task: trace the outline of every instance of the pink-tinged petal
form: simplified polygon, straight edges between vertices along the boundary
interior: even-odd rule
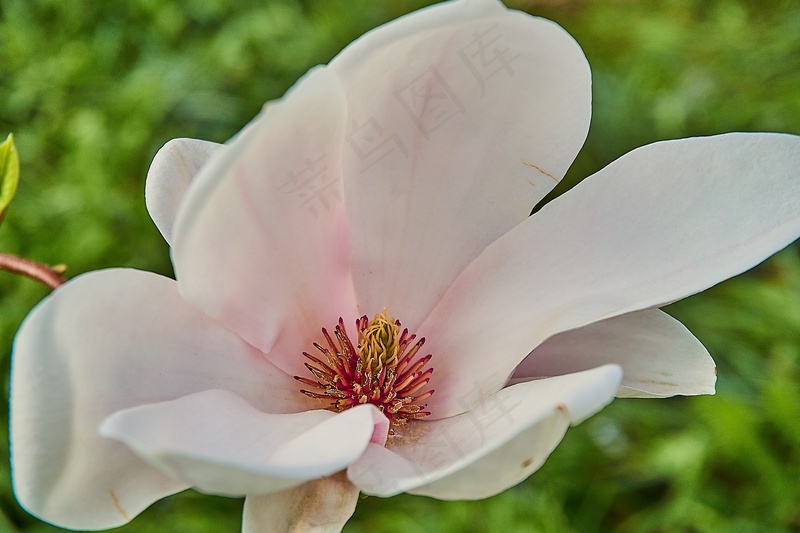
[[[515,370],[512,381],[567,374],[610,363],[619,364],[623,370],[623,378],[616,397],[664,397],[682,395],[715,394],[716,365],[703,345],[683,324],[656,308],[627,314],[555,335],[536,348]]]
[[[438,392],[428,402],[436,417],[458,414],[504,385],[515,367],[534,348],[554,334],[641,309],[657,307],[698,292],[752,267],[800,236],[800,137],[780,134],[729,134],[719,136],[660,142],[634,150],[569,191],[495,242],[462,273],[418,333],[429,338],[426,348],[437,357],[431,386]],[[477,375],[481,382],[469,399],[457,393],[475,385]]]
[[[216,143],[194,139],[180,138],[169,141],[156,154],[149,168],[145,188],[145,198],[148,211],[153,221],[166,241],[171,244],[172,228],[179,205],[192,179],[209,158],[221,146]]]
[[[617,365],[606,365],[598,368],[573,374],[522,383],[508,387],[486,398],[472,410],[450,418],[432,421],[423,420],[403,428],[399,435],[391,438],[387,448],[371,445],[361,458],[348,469],[348,478],[365,493],[387,497],[405,491],[447,499],[475,499],[488,497],[519,483],[540,466],[562,437],[569,423],[576,424],[600,410],[612,400],[622,377],[622,370]]]
[[[144,403],[163,401],[211,388],[232,390],[260,408],[278,413],[306,409],[312,402],[297,392],[296,381],[270,364],[257,350],[183,301],[173,280],[145,272],[121,269],[85,274],[58,288],[28,315],[15,339],[12,366],[11,403],[11,444],[14,490],[21,504],[33,514],[49,522],[76,529],[102,529],[122,525],[154,501],[186,488],[186,483],[169,478],[143,462],[120,443],[97,436],[97,425],[112,412]]]
[[[415,11],[369,31],[359,38],[351,43],[331,61],[330,65],[338,69],[358,68],[359,63],[368,59],[375,49],[390,45],[395,41],[417,33],[436,29],[450,24],[501,15],[507,10],[499,0],[456,0],[443,2]]]
[[[590,70],[581,49],[567,33],[554,23],[509,10],[494,0],[449,2],[414,14],[375,30],[341,53],[329,66],[342,78],[349,105],[343,161],[347,207],[352,230],[354,280],[360,312],[371,316],[385,307],[413,330],[421,323],[453,280],[485,247],[528,216],[532,207],[560,180],[583,144],[590,121]]]
[[[305,483],[295,488],[278,493],[259,496],[247,496],[244,506],[242,533],[287,532],[339,533],[354,511],[359,497],[359,490],[347,480],[346,476],[342,472],[329,477]]]
[[[211,158],[190,187],[180,208],[173,238],[173,262],[182,295],[266,353],[275,364],[292,374],[305,373],[302,352],[311,349],[323,326],[335,325],[339,317],[355,317],[355,306],[351,280],[347,222],[344,214],[340,162],[346,103],[336,76],[321,68],[308,73],[281,101],[268,104],[264,111],[222,151]]]
[[[236,394],[222,390],[208,390],[171,401],[139,406],[119,411],[104,420],[100,427],[100,435],[123,442],[142,458],[169,475],[205,492],[228,495],[258,495],[287,490],[306,481],[327,476],[344,469],[361,455],[371,441],[377,425],[385,437],[388,430],[388,421],[373,405],[358,406],[340,413],[323,410],[308,411],[292,414],[271,414],[260,411]]]

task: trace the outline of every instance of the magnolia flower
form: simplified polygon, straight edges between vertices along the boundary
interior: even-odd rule
[[[482,499],[511,487],[538,469],[569,428],[601,409],[616,396],[658,397],[714,393],[715,363],[697,339],[657,307],[698,292],[759,263],[800,236],[800,137],[777,134],[734,134],[655,143],[629,153],[528,217],[530,210],[561,179],[586,137],[590,118],[590,73],[584,54],[570,36],[553,23],[507,9],[495,0],[458,0],[423,10],[372,31],[349,46],[327,66],[314,69],[226,145],[183,139],[170,142],[157,154],[147,178],[147,208],[171,248],[177,280],[125,268],[88,273],[60,286],[27,317],[15,341],[11,406],[13,480],[16,495],[28,512],[67,528],[100,529],[122,525],[158,499],[191,487],[209,493],[246,496],[243,531],[339,530],[352,512],[359,492],[383,497],[405,492],[445,499]]]

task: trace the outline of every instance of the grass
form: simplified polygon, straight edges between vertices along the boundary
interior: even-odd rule
[[[422,1],[329,0],[227,2],[220,0],[102,2],[41,0],[0,0],[0,138],[14,132],[22,163],[20,188],[0,230],[0,250],[51,264],[67,263],[69,275],[112,266],[128,266],[172,275],[166,246],[147,216],[142,196],[148,161],[167,139],[182,136],[224,141],[249,120],[266,100],[277,97],[311,65],[329,60],[342,46],[372,27],[427,3]],[[541,470],[524,483],[493,498],[476,502],[443,502],[421,497],[365,498],[345,532],[485,531],[575,532],[790,532],[800,530],[800,294],[800,255],[796,244],[749,273],[668,308],[708,346],[719,367],[718,394],[713,397],[617,401],[600,414],[572,430]],[[594,118],[587,144],[556,195],[632,148],[655,140],[732,131],[782,131],[800,134],[800,5],[793,1],[674,0],[655,3],[626,0],[516,1],[509,5],[557,20],[581,42],[594,71]],[[240,531],[241,501],[188,492],[157,503],[119,532],[223,533]],[[0,352],[5,393],[12,337],[25,315],[48,291],[31,281],[0,273]],[[0,444],[0,531],[32,533],[61,530],[37,521],[18,506],[11,491],[6,447]],[[6,443],[7,411],[3,407],[0,441]]]

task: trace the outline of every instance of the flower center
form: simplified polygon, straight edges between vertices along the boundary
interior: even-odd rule
[[[327,347],[314,342],[314,347],[325,357],[319,358],[305,352],[303,354],[310,362],[303,363],[317,380],[296,376],[294,378],[312,389],[299,391],[310,397],[331,401],[327,409],[338,412],[360,404],[370,403],[376,406],[389,420],[392,427],[404,425],[410,420],[420,419],[430,414],[425,408],[424,401],[433,395],[433,390],[422,391],[429,382],[433,369],[422,370],[432,358],[431,354],[415,359],[425,341],[424,337],[415,342],[416,334],[410,334],[407,328],[401,329],[401,322],[387,315],[385,309],[370,321],[365,315],[355,321],[358,341],[354,346],[348,335],[342,317],[334,330],[332,337],[324,327],[322,331]]]

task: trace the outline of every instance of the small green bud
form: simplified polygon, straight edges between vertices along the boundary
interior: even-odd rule
[[[2,221],[8,206],[16,191],[19,178],[19,160],[18,153],[13,141],[13,134],[9,134],[6,140],[0,144],[0,221]]]

